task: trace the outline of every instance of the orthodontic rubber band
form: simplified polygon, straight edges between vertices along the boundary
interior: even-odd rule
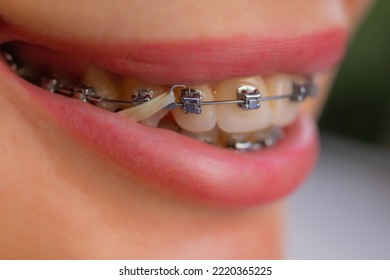
[[[151,99],[151,100],[139,105],[119,111],[117,113],[124,116],[132,118],[136,121],[140,121],[146,119],[150,117],[161,110],[165,107],[175,102],[175,97],[173,92],[168,92]]]

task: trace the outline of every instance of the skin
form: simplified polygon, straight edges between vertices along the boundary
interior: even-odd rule
[[[279,202],[247,209],[230,209],[208,206],[195,202],[190,202],[162,191],[137,178],[129,178],[121,167],[110,164],[104,157],[85,145],[81,144],[42,111],[30,105],[28,101],[18,98],[20,89],[15,83],[0,77],[0,126],[1,130],[0,173],[0,220],[2,226],[0,232],[0,258],[9,259],[63,259],[104,258],[173,259],[177,258],[208,259],[257,259],[261,258],[274,259],[283,257],[283,203]],[[121,0],[116,1],[68,0],[1,0],[0,5],[0,40],[10,38],[1,28],[5,25],[12,26],[16,30],[27,29],[37,37],[44,39],[50,38],[49,44],[57,47],[63,44],[71,46],[87,41],[124,43],[145,42],[171,42],[179,39],[194,40],[201,38],[225,38],[255,34],[261,37],[300,34],[340,26],[349,30],[351,36],[362,16],[371,4],[371,0],[347,0],[233,1],[165,0],[156,5],[153,1]],[[318,115],[325,100],[326,93],[336,69],[331,69],[325,73],[318,76],[321,93],[319,98],[304,105],[303,110],[312,115]]]

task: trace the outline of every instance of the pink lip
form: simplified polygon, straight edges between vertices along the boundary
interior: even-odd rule
[[[269,202],[282,197],[294,190],[302,181],[313,165],[317,154],[318,144],[316,129],[313,122],[310,118],[301,116],[295,124],[286,129],[286,137],[274,147],[267,150],[244,154],[239,154],[229,150],[215,147],[167,130],[151,128],[120,116],[79,101],[52,94],[28,83],[18,78],[4,67],[0,65],[0,73],[6,78],[21,85],[21,93],[30,96],[32,102],[37,108],[49,113],[62,126],[66,127],[80,141],[90,144],[95,150],[111,159],[112,163],[126,168],[129,178],[137,178],[143,181],[159,187],[161,191],[169,190],[191,200],[195,200],[214,205],[235,206],[249,206]]]
[[[64,41],[54,38],[38,36],[12,26],[4,26],[11,39],[21,39],[36,44],[45,46],[79,56],[125,76],[130,76],[142,81],[160,84],[172,84],[176,83],[197,84],[208,83],[233,77],[271,74],[277,72],[307,74],[318,72],[336,65],[344,55],[348,38],[346,29],[342,27],[334,27],[313,33],[293,37],[281,38],[277,37],[273,38],[240,37],[224,39],[201,39],[190,41],[132,44],[106,41],[92,43],[88,40],[81,42]]]
[[[151,128],[85,103],[51,94],[15,77],[10,71],[0,66],[3,76],[18,81],[23,87],[23,94],[29,95],[38,107],[50,113],[59,124],[68,128],[80,141],[87,142],[99,152],[111,159],[113,163],[126,168],[129,177],[136,178],[158,187],[160,191],[167,191],[194,200],[215,205],[236,206],[248,206],[269,202],[282,197],[294,190],[306,176],[314,164],[318,149],[318,139],[315,125],[309,117],[300,116],[296,122],[285,130],[286,134],[285,138],[272,148],[251,153],[241,154],[208,145],[182,135],[167,130]],[[101,64],[120,72],[149,77],[153,81],[163,81],[168,83],[189,80],[195,82],[215,80],[232,76],[240,76],[276,72],[295,72],[308,73],[326,68],[337,63],[342,56],[346,41],[345,32],[335,29],[331,31],[299,38],[295,40],[270,40],[251,45],[247,40],[245,47],[251,50],[238,48],[238,44],[228,45],[222,55],[216,51],[227,42],[221,42],[196,48],[194,42],[168,46],[145,45],[132,48],[121,58],[106,58],[95,49],[85,54]],[[131,52],[138,57],[131,57]],[[145,52],[139,53],[140,48]]]
[[[207,83],[233,77],[271,74],[276,72],[308,74],[330,68],[338,63],[344,54],[347,40],[347,35],[344,29],[334,28],[323,32],[310,34],[293,38],[273,38],[259,39],[248,37],[220,40],[202,40],[187,42],[180,42],[159,44],[125,45],[106,46],[106,50],[98,48],[100,53],[90,57],[92,61],[120,73],[131,76],[137,79],[155,83],[166,84],[180,83],[197,84]]]

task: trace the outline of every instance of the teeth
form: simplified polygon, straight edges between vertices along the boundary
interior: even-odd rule
[[[272,124],[278,126],[284,126],[290,124],[295,120],[298,113],[299,107],[298,103],[292,102],[288,99],[280,99],[278,100],[274,100],[269,102],[271,106],[272,114]],[[291,94],[292,90],[292,81],[301,81],[302,78],[295,76],[282,74],[278,74],[264,79],[270,96],[278,96]]]
[[[207,132],[211,130],[215,127],[217,120],[217,111],[216,107],[211,105],[212,106],[202,106],[202,110],[201,114],[185,114],[181,108],[177,108],[172,112],[175,120],[179,126],[185,130],[195,133]],[[214,101],[214,97],[212,91],[210,87],[206,85],[204,85],[193,88],[199,90],[203,93],[202,97],[202,101]]]
[[[133,95],[137,93],[139,89],[150,89],[153,93],[152,99],[158,96],[161,96],[165,91],[166,93],[166,88],[162,86],[155,85],[144,83],[142,83],[130,78],[124,78],[120,89],[121,95],[123,99],[128,101],[133,99]],[[157,127],[159,124],[162,118],[164,118],[168,112],[168,110],[161,110],[149,117],[139,122],[150,126]],[[147,105],[148,104],[142,104]]]
[[[251,149],[252,143],[250,140],[250,135],[248,134],[232,134],[228,135],[225,146],[231,149],[237,150],[240,151],[247,151]]]
[[[229,133],[244,133],[264,129],[270,125],[272,116],[269,102],[261,102],[261,107],[256,110],[245,110],[235,104],[225,105],[218,106],[217,111],[218,112],[217,123],[218,127],[222,130]],[[263,97],[268,95],[263,79],[258,76],[255,77],[239,78],[227,80],[222,82],[217,86],[216,91],[219,100],[228,100],[237,99],[237,88],[247,85],[256,87],[261,93]]]
[[[180,106],[173,110],[160,110],[170,104],[174,104],[175,100],[179,102],[179,96],[169,92],[167,87],[139,82],[133,79],[120,76],[91,64],[87,69],[81,82],[86,85],[92,86],[97,95],[109,99],[127,101],[134,101],[133,97],[138,95],[140,103],[134,102],[137,106],[128,108],[128,106],[96,101],[95,105],[120,114],[150,126],[169,129],[204,142],[234,149],[238,151],[251,151],[274,145],[283,135],[282,127],[292,123],[297,117],[299,106],[298,102],[291,102],[289,98],[266,101],[260,101],[260,108],[248,110],[236,104],[212,105],[202,105],[200,114],[185,114]],[[305,77],[283,74],[277,74],[263,79],[259,76],[246,77],[226,80],[216,84],[198,86],[194,88],[202,93],[202,101],[213,101],[217,100],[226,101],[237,99],[237,89],[244,86],[256,87],[261,92],[261,97],[274,96],[286,96],[292,94],[293,82],[305,82]],[[35,69],[18,67],[10,55],[6,53],[0,53],[0,60],[14,70],[20,76],[30,81],[41,80]],[[139,93],[140,89],[153,92],[152,101],[141,104],[145,99],[144,91]],[[246,106],[253,107],[252,103]]]
[[[97,94],[97,95],[112,99],[120,99],[120,96],[117,85],[118,83],[118,77],[111,73],[95,66],[91,65],[87,69],[85,74],[81,82],[87,85],[92,85]],[[99,103],[98,106],[111,111],[115,111],[119,109],[119,105],[104,103]]]
[[[174,122],[173,118],[174,117],[170,114],[161,120],[158,126],[159,128],[164,129],[170,130],[175,132],[180,133],[182,132],[182,129],[178,126],[176,122]]]
[[[232,147],[232,143],[239,142],[246,142],[251,140],[251,134],[249,133],[227,133],[223,131],[222,130],[219,134],[219,143],[221,146],[228,147]]]

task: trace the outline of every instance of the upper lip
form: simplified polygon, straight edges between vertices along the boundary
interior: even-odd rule
[[[286,137],[274,148],[249,154],[236,154],[226,150],[215,148],[178,134],[146,127],[103,110],[57,96],[48,95],[41,90],[24,83],[24,94],[29,94],[58,120],[85,141],[89,142],[100,151],[111,156],[116,164],[127,166],[128,174],[135,177],[172,190],[186,196],[210,203],[229,205],[251,205],[276,199],[292,191],[302,180],[312,167],[317,149],[316,133],[312,122],[305,117],[300,117],[298,121],[287,130]],[[336,28],[297,38],[246,40],[230,39],[226,47],[223,41],[214,42],[210,41],[204,42],[195,41],[169,44],[148,44],[127,46],[113,45],[91,45],[77,51],[71,45],[48,39],[41,41],[25,34],[23,38],[30,42],[47,46],[54,46],[60,49],[80,56],[119,73],[155,83],[198,83],[209,82],[235,76],[262,75],[278,72],[310,73],[328,68],[336,64],[342,57],[346,41],[346,31]],[[62,112],[63,105],[68,109]]]
[[[127,46],[113,46],[108,48],[108,53],[103,48],[102,53],[94,54],[91,59],[99,64],[126,75],[142,80],[146,79],[151,82],[165,84],[182,83],[197,84],[208,83],[233,77],[242,76],[266,75],[278,72],[308,74],[326,69],[333,66],[339,62],[344,52],[346,44],[346,35],[345,30],[338,28],[291,38],[275,38],[259,39],[250,37],[246,38],[236,38],[212,40],[209,39],[185,42],[163,43],[155,43]]]
[[[76,43],[71,41],[67,42],[57,38],[38,38],[27,30],[19,30],[12,26],[4,26],[8,40],[21,40],[63,51],[87,60],[125,76],[129,76],[142,81],[158,84],[169,84],[182,83],[195,85],[213,82],[239,76],[267,75],[277,72],[308,74],[324,70],[336,65],[343,56],[347,44],[347,30],[343,27],[333,27],[307,34],[287,37],[271,37],[265,38],[245,37],[218,39],[201,39],[188,41],[160,42],[136,44],[127,44],[116,42],[95,42],[85,41]]]

